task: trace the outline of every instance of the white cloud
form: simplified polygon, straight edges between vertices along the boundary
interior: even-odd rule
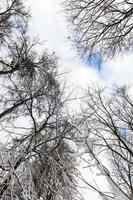
[[[69,43],[67,38],[69,34],[66,26],[67,26],[65,22],[65,18],[63,14],[62,8],[60,4],[60,0],[57,1],[53,0],[42,0],[36,1],[28,0],[27,3],[31,8],[32,19],[31,22],[31,28],[33,35],[34,35],[38,34],[40,38],[42,41],[46,40],[46,46],[50,50],[55,51],[56,54],[59,58],[59,62],[60,68],[58,69],[62,71],[63,72],[67,71],[65,72],[71,71],[70,75],[67,77],[70,77],[70,83],[74,84],[74,86],[81,87],[85,87],[90,83],[96,82],[101,83],[102,81],[101,77],[98,74],[97,70],[90,68],[83,63],[81,61],[76,54],[76,50],[75,52],[73,48],[72,50],[72,45]]]
[[[133,69],[132,65],[133,61],[133,54],[122,56],[117,56],[117,58],[111,60],[104,64],[101,73],[101,77],[96,70],[86,66],[79,59],[71,45],[68,41],[67,38],[69,34],[63,13],[62,8],[60,4],[61,0],[40,0],[36,1],[28,0],[27,3],[31,8],[32,19],[31,22],[31,28],[33,35],[38,34],[42,41],[46,41],[45,45],[49,50],[54,51],[59,58],[60,70],[66,71],[72,70],[70,77],[71,80],[74,85],[84,87],[88,84],[96,81],[97,82],[103,85],[110,85],[115,83],[119,84],[128,83],[132,83]]]
[[[133,80],[133,54],[129,54],[121,56],[120,55],[116,58],[113,59],[108,62],[107,63],[104,67],[102,73],[106,82],[110,84],[114,84],[114,83],[119,85],[126,84],[132,84]]]

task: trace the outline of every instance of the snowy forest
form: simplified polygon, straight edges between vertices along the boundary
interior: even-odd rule
[[[115,59],[120,59],[118,65],[122,65],[122,57],[127,54],[126,61],[131,67],[133,61],[131,62],[133,45],[133,0],[60,0],[61,14],[65,21],[67,27],[68,35],[65,35],[65,43],[69,43],[72,49],[76,54],[82,66],[78,76],[75,74],[60,62],[61,58],[52,47],[52,52],[48,45],[40,40],[33,32],[31,27],[32,19],[32,6],[35,2],[31,1],[29,7],[24,0],[0,0],[0,200],[93,200],[133,200],[133,89],[131,81],[126,83],[118,84],[107,83],[102,73],[103,68],[108,68],[108,63]],[[79,83],[85,78],[81,71],[85,68],[85,75],[90,69],[92,74],[96,74],[94,78],[101,81],[90,84],[87,82],[85,86]],[[76,75],[78,78],[78,87],[74,89],[75,79]],[[128,68],[128,72],[127,81],[130,74],[132,79],[132,71]],[[118,70],[117,79],[123,80]],[[38,1],[44,13],[47,9],[43,10],[43,5]],[[68,73],[72,74],[71,78],[67,78]],[[110,69],[107,74],[113,74]],[[41,26],[43,28],[43,19],[42,17]],[[48,2],[56,2],[56,0],[51,0]],[[87,81],[92,77],[87,76]],[[35,12],[39,12],[35,7]],[[76,59],[73,55],[72,60]],[[50,34],[47,29],[44,30]],[[126,71],[122,72],[126,75]]]

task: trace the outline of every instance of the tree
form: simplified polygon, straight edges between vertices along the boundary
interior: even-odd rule
[[[72,39],[75,43],[78,50],[81,54],[85,53],[89,54],[98,52],[104,57],[111,57],[117,54],[117,53],[132,50],[133,42],[133,2],[130,0],[100,0],[101,1],[96,0],[88,1],[90,0],[83,1],[85,0],[65,0],[64,4],[64,8],[67,14],[68,20],[71,25],[73,31],[72,35]]]
[[[120,199],[129,200],[133,200],[133,121],[132,123],[133,115],[133,98],[131,94],[132,90],[124,86],[120,88],[116,87],[112,95],[109,95],[105,89],[93,88],[89,88],[87,92],[86,103],[86,107],[83,112],[82,116],[84,116],[84,122],[80,127],[80,133],[82,133],[83,140],[82,141],[85,148],[85,152],[89,154],[89,158],[85,157],[88,166],[93,173],[95,173],[95,180],[93,183],[85,180],[85,178],[81,176],[81,179],[92,189],[96,191],[100,195],[102,199],[107,200],[115,199],[120,200]]]
[[[76,183],[75,179],[76,169],[75,160],[72,155],[72,151],[69,142],[74,136],[75,132],[73,127],[68,122],[68,117],[64,112],[64,107],[66,100],[64,100],[63,95],[64,90],[60,88],[60,85],[57,79],[57,59],[54,54],[48,54],[46,50],[40,55],[38,55],[37,48],[39,41],[35,39],[31,40],[28,35],[28,21],[29,15],[20,0],[1,1],[0,20],[1,43],[0,46],[1,50],[0,65],[0,123],[1,137],[4,140],[0,148],[0,199],[5,200],[12,199],[26,200],[30,199],[35,200],[47,199],[45,200],[68,199],[66,200],[76,199],[75,195],[76,189]]]
[[[12,35],[14,30],[16,31],[17,30],[23,26],[25,26],[24,25],[28,19],[30,15],[29,14],[25,8],[21,0],[2,0],[0,3],[0,42],[2,43],[8,41]]]

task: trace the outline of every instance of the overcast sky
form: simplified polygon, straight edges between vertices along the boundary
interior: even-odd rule
[[[35,1],[31,0],[27,0],[27,5],[30,5],[32,17],[31,24],[32,35],[38,35],[42,41],[45,41],[45,45],[49,50],[54,51],[59,58],[59,63],[61,67],[62,71],[67,71],[72,70],[71,77],[72,75],[71,81],[75,84],[79,85],[84,88],[86,84],[97,81],[98,82],[109,86],[116,83],[119,84],[123,84],[127,83],[132,84],[133,69],[132,65],[133,61],[133,55],[128,55],[118,56],[110,61],[103,63],[103,65],[100,73],[95,69],[89,66],[89,63],[85,64],[83,60],[81,61],[76,54],[76,51],[72,48],[72,44],[66,39],[69,35],[69,31],[66,24],[62,9],[60,5],[61,0],[41,0]]]
[[[89,84],[97,82],[101,85],[110,87],[114,84],[118,84],[121,85],[126,83],[132,85],[133,69],[133,55],[129,55],[117,56],[116,58],[107,61],[103,64],[100,72],[96,69],[87,63],[87,64],[82,60],[80,60],[78,56],[72,47],[72,44],[68,41],[69,31],[66,24],[62,9],[60,5],[61,0],[39,0],[35,1],[31,0],[27,0],[26,4],[31,8],[32,19],[30,25],[31,30],[31,34],[35,36],[38,35],[42,41],[45,41],[45,45],[51,52],[54,51],[59,58],[59,69],[64,72],[70,71],[68,78],[69,82],[75,87],[80,87],[85,88]],[[88,191],[85,194],[87,200],[88,200]]]

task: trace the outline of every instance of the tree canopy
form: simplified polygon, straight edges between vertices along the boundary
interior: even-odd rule
[[[76,171],[75,158],[72,156],[73,152],[70,147],[68,142],[74,135],[73,127],[68,123],[68,119],[63,110],[65,102],[63,99],[63,90],[61,90],[57,77],[57,59],[55,55],[45,50],[40,54],[38,54],[38,49],[39,41],[35,39],[31,39],[28,34],[28,25],[29,13],[20,0],[3,0],[1,3],[0,14],[0,32],[1,34],[0,41],[1,54],[0,59],[0,130],[1,134],[0,136],[3,141],[0,146],[0,199],[5,200],[25,200],[29,199],[34,200],[46,199],[49,200],[62,199],[71,200],[75,198],[76,186],[75,176],[77,172]]]
[[[131,94],[132,89],[125,86],[121,87],[115,87],[112,94],[108,94],[107,89],[95,88],[89,88],[86,92],[86,101],[85,99],[86,106],[83,112],[82,116],[84,116],[84,121],[79,128],[79,129],[83,136],[83,143],[89,156],[86,159],[86,163],[88,163],[88,169],[91,171],[87,172],[93,175],[94,172],[96,174],[93,181],[86,180],[86,177],[81,177],[82,180],[92,189],[96,191],[99,195],[101,199],[108,200],[114,199],[118,200],[122,199],[127,200],[132,200],[133,196],[133,125],[132,121],[133,115],[132,109],[133,111],[133,97]]]
[[[64,3],[64,8],[67,14],[68,22],[72,29],[72,39],[78,50],[81,54],[88,53],[96,52],[100,53],[104,57],[111,57],[119,53],[119,52],[123,52],[132,50],[133,46],[133,2],[130,0],[90,0],[85,0],[87,1],[81,0],[66,0]]]

